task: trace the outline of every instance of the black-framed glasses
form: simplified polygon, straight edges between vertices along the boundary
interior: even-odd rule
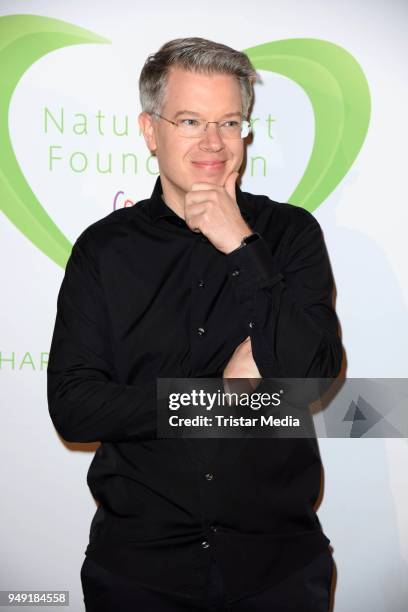
[[[158,117],[177,127],[177,132],[180,136],[188,138],[198,138],[203,137],[207,129],[208,124],[216,124],[220,134],[223,139],[242,139],[247,137],[251,130],[250,123],[246,120],[227,120],[219,122],[212,122],[187,116],[173,121],[168,119],[156,112],[149,113]]]

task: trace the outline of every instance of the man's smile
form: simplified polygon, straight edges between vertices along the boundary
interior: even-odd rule
[[[201,169],[208,170],[219,170],[219,169],[224,167],[225,161],[223,160],[197,160],[199,161],[194,161],[192,162],[193,166]]]

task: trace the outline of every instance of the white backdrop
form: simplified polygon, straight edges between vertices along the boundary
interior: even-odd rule
[[[336,282],[337,304],[350,377],[407,377],[407,229],[406,162],[408,92],[406,74],[408,4],[402,0],[321,0],[298,2],[291,0],[255,0],[244,5],[228,0],[195,4],[187,1],[140,3],[123,0],[61,3],[43,0],[0,3],[0,16],[27,14],[56,18],[81,27],[109,40],[110,44],[79,44],[58,49],[39,58],[22,76],[11,99],[8,120],[11,141],[19,166],[37,199],[71,243],[91,222],[108,214],[127,199],[136,202],[150,195],[155,178],[155,163],[146,168],[148,155],[135,121],[140,110],[137,89],[138,74],[147,55],[169,39],[182,36],[202,36],[243,49],[279,39],[314,38],[333,42],[347,50],[359,63],[369,84],[372,109],[367,137],[349,173],[314,213],[323,228]],[[3,213],[0,218],[0,274],[2,291],[0,329],[1,472],[0,538],[1,542],[0,589],[69,589],[72,611],[84,610],[79,575],[95,505],[85,481],[95,446],[64,444],[56,433],[49,418],[46,397],[46,362],[55,317],[56,299],[64,269],[33,244]],[[402,612],[408,609],[407,573],[408,561],[408,447],[406,439],[324,439],[319,441],[325,469],[325,493],[318,515],[333,547],[337,571],[335,612]],[[259,117],[241,188],[286,202],[300,179],[309,158],[314,138],[314,115],[308,96],[296,83],[283,76],[262,71],[263,85],[257,85],[253,117]],[[115,135],[113,116],[119,133],[128,117],[128,135]],[[121,165],[123,153],[133,153],[123,174]],[[112,172],[97,171],[98,153],[100,169],[106,168],[111,154]]]

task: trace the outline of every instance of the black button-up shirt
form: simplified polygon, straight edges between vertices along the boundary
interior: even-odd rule
[[[101,441],[88,472],[88,484],[99,505],[91,525],[87,555],[106,568],[156,590],[177,593],[195,601],[203,600],[211,555],[219,561],[230,603],[273,584],[307,563],[327,547],[329,541],[323,533],[314,508],[320,489],[321,464],[316,439],[230,439],[210,440],[157,438],[156,381],[158,377],[220,377],[236,346],[250,335],[254,359],[262,377],[332,377],[338,375],[342,354],[337,318],[332,306],[333,281],[320,227],[312,215],[301,208],[235,190],[242,216],[261,238],[225,256],[203,236],[194,232],[163,202],[159,178],[150,199],[114,212],[88,227],[74,244],[58,297],[57,313],[48,366],[48,397],[50,414],[57,431],[69,442]]]

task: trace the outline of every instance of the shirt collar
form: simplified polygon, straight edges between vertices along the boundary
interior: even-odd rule
[[[175,220],[180,220],[184,222],[171,208],[167,206],[162,197],[162,188],[160,178],[158,176],[148,206],[150,215],[153,222],[155,222],[161,218],[167,218]],[[248,222],[253,219],[253,212],[250,208],[249,203],[243,192],[241,190],[237,184],[236,187],[236,193],[237,203],[240,209],[242,217]]]

